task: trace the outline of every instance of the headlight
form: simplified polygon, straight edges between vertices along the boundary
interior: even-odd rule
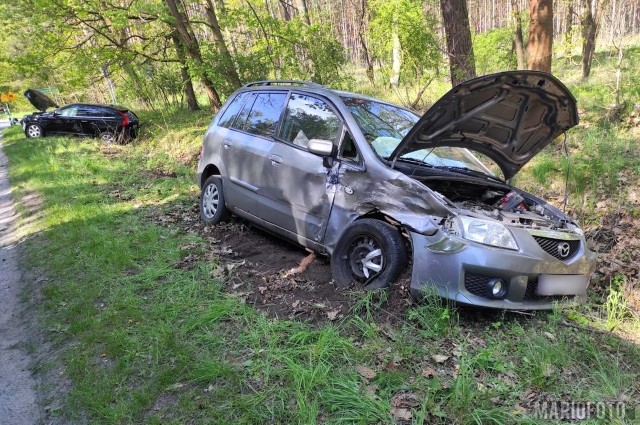
[[[495,221],[465,216],[458,216],[461,229],[461,236],[466,239],[488,245],[515,250],[519,249],[517,244],[510,231],[506,226]]]

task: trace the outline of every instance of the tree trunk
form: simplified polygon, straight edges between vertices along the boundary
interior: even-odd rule
[[[526,69],[526,64],[525,51],[522,28],[522,19],[520,13],[520,9],[518,4],[518,0],[511,0],[513,17],[514,17],[515,27],[515,41],[517,64],[517,68],[521,70]]]
[[[474,59],[466,0],[440,0],[447,43],[447,51],[449,56],[450,72],[452,85],[455,86],[462,82],[471,78],[475,77],[475,61]]]
[[[565,55],[569,56],[572,52],[572,47],[573,33],[572,29],[573,25],[573,16],[574,12],[573,3],[570,3],[568,7],[567,18],[565,37]]]
[[[596,23],[594,17],[595,13],[594,9],[596,5],[596,0],[583,0],[582,27],[583,42],[582,49],[582,78],[585,79],[589,77],[594,53],[595,53],[596,31]]]
[[[622,66],[624,50],[622,47],[616,46],[618,53],[618,59],[616,65],[616,81],[615,88],[614,92],[615,96],[616,107],[619,108],[623,106],[621,87],[622,73]]]
[[[368,11],[367,0],[362,0],[361,3],[362,13],[360,19],[361,25],[360,23],[359,39],[363,53],[364,58],[366,66],[366,75],[373,86],[375,82],[373,62],[365,39],[366,30],[365,26],[369,19],[369,15]]]
[[[223,63],[222,64],[225,75],[230,83],[233,85],[234,89],[240,87],[241,83],[240,79],[235,67],[233,59],[228,49],[221,30],[214,7],[211,0],[206,0],[205,8],[208,22],[212,32],[214,41],[217,47]]]
[[[180,62],[180,69],[183,89],[187,103],[188,111],[195,111],[199,109],[192,82],[186,61],[184,45],[182,46],[179,38],[174,31],[171,35],[176,51],[177,56]]]
[[[299,13],[302,14],[304,22],[309,26],[311,25],[311,21],[307,4],[306,0],[297,0]]]
[[[191,58],[196,64],[198,70],[198,74],[203,84],[211,106],[214,111],[220,108],[221,104],[220,98],[213,83],[206,73],[206,69],[197,39],[194,34],[186,15],[179,10],[175,0],[165,0],[169,10],[175,22],[175,27],[176,33]]]
[[[527,47],[528,55],[528,63],[529,69],[542,71],[551,72],[552,56],[553,30],[553,9],[552,0],[530,0],[530,23],[529,38]]]
[[[111,99],[111,104],[117,104],[117,99],[115,91],[115,85],[111,77],[109,69],[109,65],[105,63],[100,69],[109,91]]]
[[[602,17],[602,11],[606,9],[608,4],[608,0],[583,0],[582,29],[583,38],[582,55],[582,73],[583,79],[588,78],[590,74],[592,61],[595,53],[596,43]]]
[[[292,18],[291,13],[289,9],[289,5],[287,1],[281,0],[279,0],[279,1],[283,15],[284,20],[287,21],[291,21]]]
[[[401,46],[399,37],[398,30],[397,18],[395,16],[392,29],[392,74],[390,78],[390,85],[393,87],[399,87],[399,82],[401,66]]]

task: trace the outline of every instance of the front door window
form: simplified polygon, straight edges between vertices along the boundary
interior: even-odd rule
[[[295,93],[291,95],[284,117],[280,131],[279,138],[285,141],[306,149],[310,139],[320,139],[332,141],[337,146],[339,139],[341,127],[341,121],[326,102],[317,98],[305,95]]]

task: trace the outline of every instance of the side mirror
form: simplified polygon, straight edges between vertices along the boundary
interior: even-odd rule
[[[335,151],[335,147],[333,143],[329,140],[317,139],[312,139],[308,141],[307,150],[312,153],[323,157],[323,166],[326,168],[331,168],[333,165],[333,156]]]
[[[332,156],[334,152],[334,145],[331,141],[320,139],[310,139],[307,146],[308,151],[312,153],[323,157]]]

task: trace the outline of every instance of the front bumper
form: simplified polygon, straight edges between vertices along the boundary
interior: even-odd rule
[[[465,240],[457,239],[464,242],[464,247],[459,251],[451,253],[435,251],[427,247],[450,236],[439,230],[433,237],[411,232],[413,252],[413,268],[410,291],[413,297],[419,299],[436,290],[441,297],[465,304],[502,309],[535,310],[551,309],[555,305],[566,306],[585,302],[589,279],[595,268],[596,254],[588,250],[583,238],[576,252],[567,261],[562,261],[545,252],[526,229],[511,229],[518,243],[518,251],[488,246]],[[486,289],[488,282],[493,279],[501,279],[507,286],[505,295],[499,299],[493,299]],[[540,294],[539,281],[545,295]],[[557,287],[557,291],[553,291],[553,285]]]

